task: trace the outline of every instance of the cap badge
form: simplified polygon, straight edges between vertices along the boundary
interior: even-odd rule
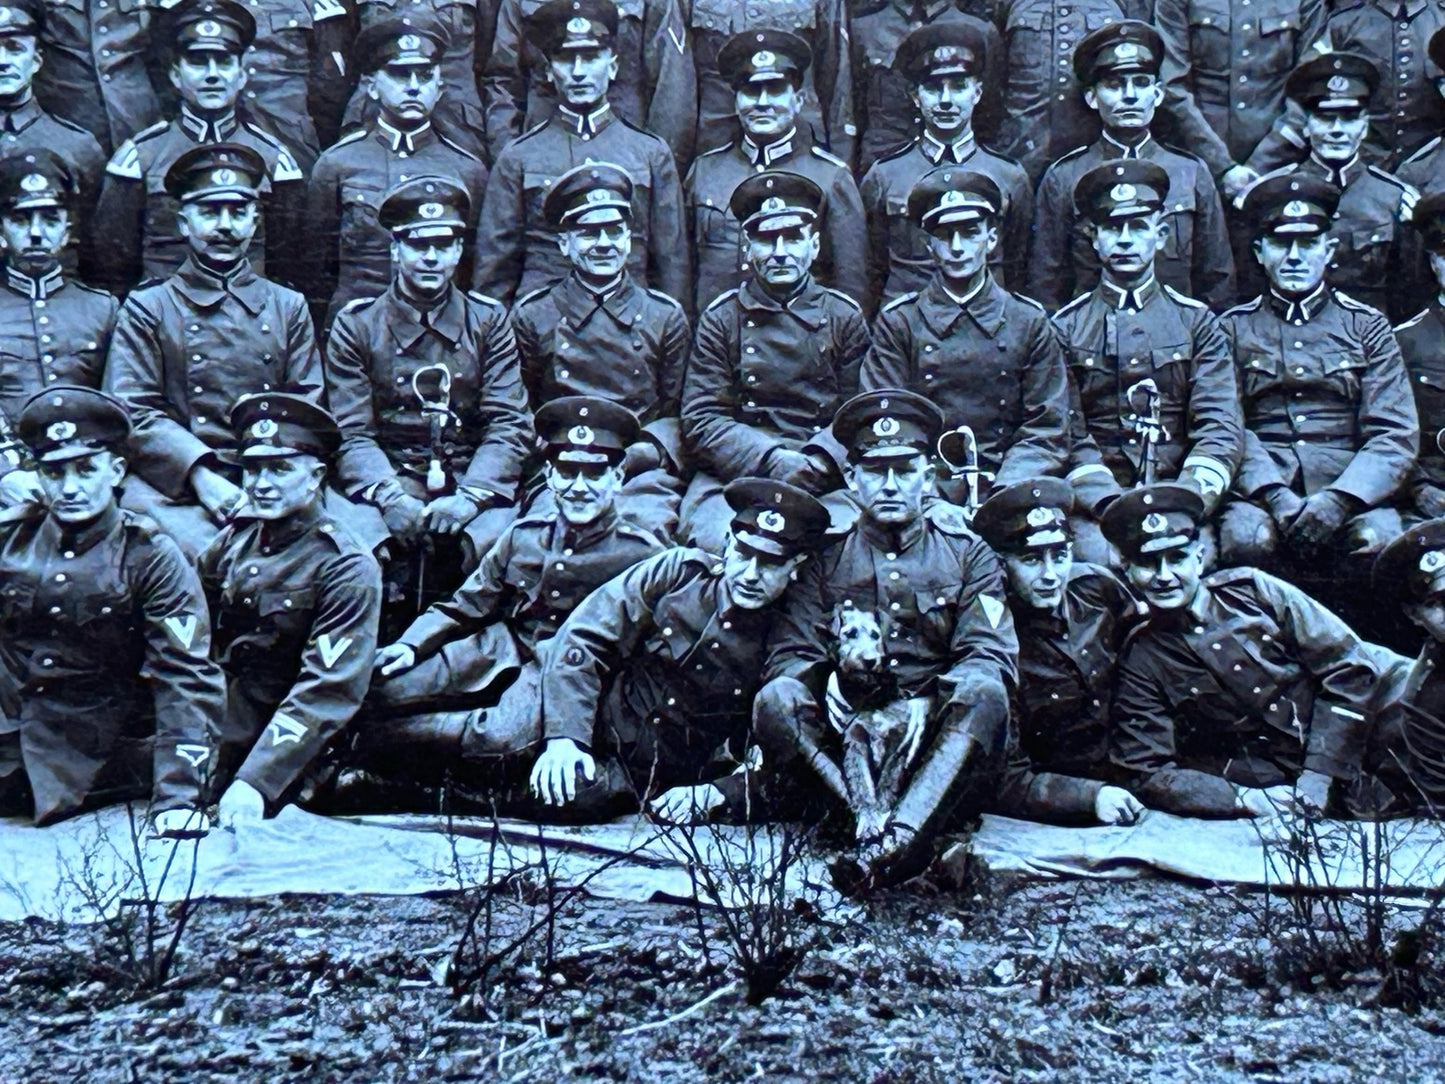
[[[964,193],[956,190],[950,190],[942,194],[940,198],[940,206],[946,207],[959,205],[965,202],[966,198]]]
[[[421,50],[422,40],[419,35],[411,34],[401,35],[397,42],[398,49],[404,52],[417,52]]]
[[[775,53],[767,50],[762,50],[755,53],[751,60],[752,66],[756,69],[771,69],[776,66],[777,58]]]
[[[583,446],[589,446],[593,444],[596,438],[593,429],[585,425],[578,424],[568,431],[568,441],[573,444]]]
[[[588,204],[601,204],[609,201],[611,194],[609,190],[602,188],[588,190],[585,199]]]
[[[1428,574],[1433,574],[1445,567],[1445,551],[1437,550],[1431,550],[1422,554],[1419,563],[1419,570]]]
[[[32,173],[24,176],[20,183],[21,188],[26,192],[35,193],[43,191],[47,188],[48,183],[45,177],[38,173]]]
[[[1134,185],[1126,183],[1122,183],[1114,186],[1110,192],[1110,196],[1114,201],[1122,203],[1132,201],[1137,198],[1137,190]]]
[[[1306,202],[1299,200],[1294,200],[1287,202],[1283,209],[1284,216],[1288,218],[1304,218],[1309,216],[1310,212],[1309,206]]]
[[[221,168],[213,171],[211,175],[212,182],[217,185],[228,186],[236,184],[238,180],[238,176],[235,170],[227,168]]]
[[[445,209],[441,203],[433,202],[422,203],[418,208],[418,213],[421,218],[426,219],[436,219],[442,217]]]
[[[760,210],[766,213],[773,213],[785,210],[787,206],[786,202],[782,197],[773,196],[767,198],[762,202]]]
[[[1139,46],[1135,43],[1126,41],[1118,44],[1115,49],[1115,58],[1119,60],[1135,60],[1139,55],[1140,51]]]
[[[897,435],[900,431],[900,424],[896,418],[885,416],[877,419],[872,426],[873,433],[879,437],[891,437]]]
[[[46,428],[47,438],[55,442],[61,442],[70,440],[76,435],[77,427],[72,421],[56,421]]]
[[[953,46],[941,46],[933,51],[933,58],[936,63],[949,63],[955,61],[959,55],[959,50]]]
[[[250,432],[252,437],[259,440],[268,440],[276,436],[278,432],[278,426],[276,422],[269,418],[259,420],[252,425]]]
[[[782,532],[786,526],[786,518],[776,510],[769,509],[760,513],[757,519],[757,524],[759,528],[767,532],[776,534]]]
[[[1330,92],[1338,94],[1346,92],[1349,88],[1350,84],[1348,78],[1343,75],[1334,75],[1329,78],[1327,82],[1327,87]]]
[[[1044,527],[1054,523],[1056,516],[1055,510],[1044,507],[1036,507],[1029,511],[1026,518],[1027,525],[1034,528]]]
[[[205,20],[197,24],[196,29],[198,36],[206,38],[215,38],[222,36],[222,29],[221,24],[213,20]]]
[[[577,16],[569,20],[566,26],[567,33],[578,36],[588,34],[591,29],[591,24],[589,20],[584,17]]]
[[[1164,516],[1156,512],[1145,516],[1140,527],[1145,534],[1159,534],[1167,530],[1168,524]]]

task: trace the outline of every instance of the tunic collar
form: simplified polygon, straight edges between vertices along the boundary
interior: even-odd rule
[[[992,339],[1004,325],[1004,292],[989,273],[976,291],[961,304],[943,285],[941,277],[936,272],[920,296],[918,303],[920,313],[927,325],[940,337],[946,337],[965,315]]]
[[[788,157],[793,154],[796,127],[779,139],[761,146],[755,143],[748,135],[744,134],[740,145],[744,154],[753,166],[763,168],[769,168],[776,162]]]
[[[913,547],[925,534],[926,522],[926,514],[921,514],[914,520],[900,527],[878,524],[865,513],[858,517],[856,529],[860,537],[874,550],[889,553],[905,552]]]
[[[313,529],[320,523],[320,497],[316,501],[295,513],[280,520],[271,521],[259,520],[255,521],[258,528],[257,538],[258,544],[267,548],[274,552],[288,546],[299,538]]]
[[[32,95],[14,108],[3,113],[3,130],[12,133],[18,133],[26,129],[42,115],[42,111]]]
[[[94,520],[76,527],[63,524],[51,516],[47,516],[41,531],[50,548],[63,553],[78,555],[88,551],[118,528],[123,520],[117,503],[112,501],[101,515]]]
[[[210,119],[203,118],[192,111],[187,105],[182,104],[178,121],[179,125],[197,143],[213,143],[225,141],[238,130],[239,125],[234,110]]]
[[[1137,313],[1143,310],[1145,306],[1159,294],[1159,286],[1157,278],[1151,274],[1147,281],[1132,289],[1123,289],[1102,279],[1097,289],[1098,296],[1110,307]]]
[[[1138,159],[1152,154],[1152,134],[1146,132],[1142,140],[1133,145],[1127,144],[1110,136],[1108,132],[1103,132],[1101,136],[1101,144],[1106,158],[1113,159]]]
[[[6,283],[13,290],[33,300],[43,300],[56,293],[64,287],[65,281],[59,265],[38,278],[34,278],[11,266],[6,265]]]
[[[925,131],[920,138],[919,146],[922,153],[932,164],[937,165],[946,158],[954,164],[962,164],[972,158],[978,149],[972,129],[952,143],[945,144],[929,133]]]
[[[749,279],[739,288],[738,299],[740,307],[747,311],[788,312],[811,331],[817,331],[826,319],[826,312],[823,302],[824,292],[809,276],[794,294],[781,303],[757,285],[754,280]]]
[[[177,271],[171,280],[177,292],[199,308],[209,308],[219,305],[227,295],[234,297],[251,316],[257,315],[264,305],[266,293],[266,281],[257,276],[248,259],[242,259],[230,273],[223,277],[203,266],[191,255]]]
[[[433,134],[429,119],[424,121],[418,127],[405,131],[392,126],[381,118],[377,119],[376,137],[394,153],[415,153],[418,149],[431,141]]]
[[[450,286],[445,297],[431,309],[421,310],[415,303],[401,295],[394,283],[387,295],[394,316],[388,322],[397,341],[405,347],[411,347],[429,331],[434,331],[453,347],[458,346],[463,338],[465,302],[461,291],[454,286]]]
[[[558,123],[567,128],[575,135],[586,138],[594,137],[613,120],[610,102],[605,101],[589,114],[579,114],[559,104],[554,115]]]
[[[1343,165],[1337,166],[1320,158],[1312,151],[1308,160],[1314,171],[1337,187],[1343,190],[1364,168],[1358,153]]]
[[[617,280],[614,288],[599,296],[573,272],[555,287],[552,296],[553,302],[564,322],[573,328],[584,328],[598,311],[605,311],[619,325],[632,327],[640,314],[632,305],[638,287],[625,271]]]
[[[1291,300],[1271,289],[1267,295],[1271,308],[1286,321],[1297,325],[1310,321],[1318,314],[1330,298],[1325,283],[1321,282],[1311,293],[1302,298]]]

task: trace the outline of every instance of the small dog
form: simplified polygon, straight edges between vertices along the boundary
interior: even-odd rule
[[[888,665],[882,626],[877,614],[845,604],[834,612],[832,634],[837,667],[828,680],[827,701],[830,722],[843,738],[843,773],[856,823],[855,838],[860,842],[873,842],[883,835],[906,778],[916,760],[933,706],[931,697],[900,698],[896,674]]]

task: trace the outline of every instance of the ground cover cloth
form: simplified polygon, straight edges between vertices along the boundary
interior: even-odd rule
[[[0,921],[32,917],[86,921],[113,910],[120,899],[184,897],[256,898],[279,894],[416,894],[457,889],[529,867],[534,877],[545,859],[557,887],[581,886],[594,896],[621,900],[692,899],[735,905],[770,888],[768,875],[782,842],[778,835],[732,827],[696,830],[689,845],[636,817],[584,828],[544,827],[503,821],[494,847],[491,821],[414,815],[343,818],[318,817],[292,807],[273,820],[234,833],[217,831],[198,844],[139,841],[140,861],[125,809],[116,807],[40,830],[21,820],[0,820]],[[1153,871],[1208,881],[1254,884],[1295,882],[1348,887],[1377,883],[1424,890],[1445,881],[1445,829],[1428,821],[1399,821],[1380,826],[1336,822],[1271,843],[1248,821],[1205,822],[1150,812],[1136,826],[1125,828],[1063,828],[989,816],[965,845],[991,869],[1049,877],[1137,877]],[[822,861],[810,857],[791,867],[787,891],[829,894]],[[700,888],[687,867],[700,863],[719,874]]]

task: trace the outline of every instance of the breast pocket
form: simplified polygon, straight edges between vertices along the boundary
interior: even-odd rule
[[[1367,365],[1366,359],[1351,353],[1326,354],[1321,358],[1327,383],[1334,387],[1345,401],[1351,403],[1358,402]]]
[[[258,611],[263,627],[272,632],[278,645],[301,639],[308,633],[312,623],[317,595],[315,587],[291,586],[261,592],[258,597]]]
[[[1071,344],[1067,355],[1072,375],[1079,392],[1085,415],[1093,422],[1096,414],[1102,415],[1114,409],[1114,405],[1111,401],[1117,384],[1116,376],[1105,358],[1095,349]]]
[[[1170,193],[1167,204],[1169,212],[1167,219],[1170,227],[1163,246],[1163,253],[1166,258],[1179,261],[1190,260],[1194,238],[1194,227],[1197,210],[1194,188],[1181,186],[1182,191]]]
[[[943,586],[917,589],[914,595],[916,611],[915,621],[920,637],[927,646],[937,649],[945,648],[952,639],[956,609],[956,598],[953,591]]]
[[[815,0],[772,0],[766,5],[767,11],[763,19],[754,21],[753,25],[776,27],[792,32],[811,30],[817,25]]]
[[[732,262],[741,262],[741,228],[725,208],[704,203],[694,207],[694,220],[697,240],[699,245],[730,250],[736,258]]]
[[[1004,34],[1008,49],[1008,67],[1007,78],[1011,89],[1017,94],[1038,90],[1047,76],[1050,58],[1045,39],[1047,31],[1044,12],[1032,10],[1011,11],[1005,25]]]
[[[1192,63],[1196,70],[1205,74],[1225,77],[1230,73],[1232,61],[1231,46],[1231,15],[1229,3],[1222,3],[1217,0],[1205,0],[1189,4],[1188,15]]]
[[[1342,267],[1347,264],[1363,272],[1382,275],[1388,272],[1395,233],[1394,220],[1361,226],[1349,232],[1347,240],[1349,251],[1345,258],[1339,261]],[[1378,285],[1376,281],[1361,283],[1368,286]]]
[[[931,255],[926,234],[914,222],[908,213],[906,195],[890,195],[886,199],[889,246],[892,253],[898,258],[911,261],[931,261]]]
[[[295,33],[309,33],[314,28],[314,19],[310,5],[306,3],[298,3],[290,5],[279,5],[270,14],[268,22],[274,35],[285,35]]]
[[[1240,363],[1241,391],[1246,403],[1268,392],[1275,390],[1281,384],[1283,367],[1282,359],[1277,356],[1260,353],[1248,353]]]
[[[341,243],[343,252],[355,245],[375,247],[376,239],[382,232],[378,219],[378,210],[385,192],[381,185],[362,179],[349,179],[342,182],[341,190]]]
[[[693,0],[691,19],[691,25],[696,28],[724,34],[732,33],[734,14],[738,12],[739,6],[734,0]]]
[[[1434,440],[1430,436],[1445,427],[1445,364],[1437,371],[1420,371],[1411,373],[1411,381],[1420,421],[1420,428],[1426,438],[1422,443],[1422,455],[1437,458],[1432,447]]]
[[[0,620],[9,623],[21,621],[30,614],[34,607],[37,591],[37,584],[33,581],[13,575],[0,588]]]
[[[527,219],[532,222],[543,222],[542,204],[557,175],[552,172],[523,171],[523,201]]]

